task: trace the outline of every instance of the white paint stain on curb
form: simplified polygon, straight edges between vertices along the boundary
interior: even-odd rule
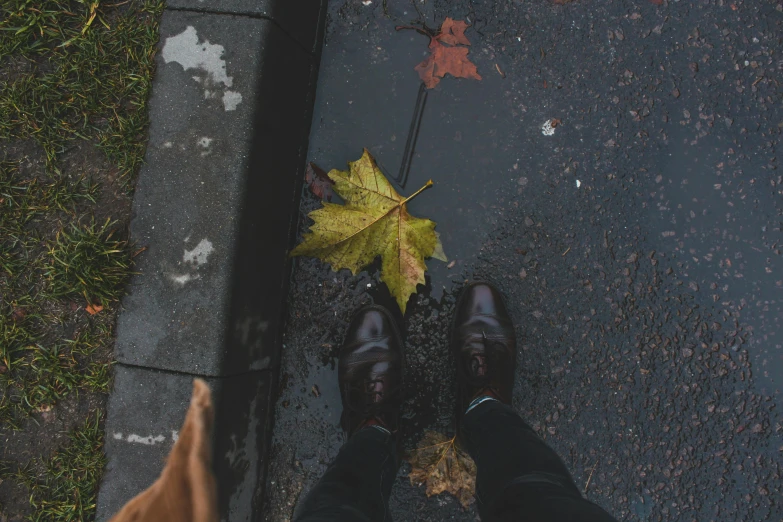
[[[208,99],[219,96],[215,89],[220,89],[221,83],[224,88],[223,96],[224,110],[229,111],[235,110],[238,104],[243,100],[240,93],[227,89],[233,86],[233,77],[227,75],[226,62],[222,57],[225,49],[221,44],[211,44],[207,39],[200,43],[196,29],[192,26],[188,26],[182,33],[167,38],[161,53],[164,63],[176,62],[180,64],[184,70],[195,69],[204,71],[206,75],[205,79],[194,75],[193,79],[204,86],[204,97]]]
[[[231,91],[229,90],[224,92],[222,100],[226,111],[231,111],[235,110],[237,106],[242,100],[242,95],[235,91]]]
[[[144,437],[134,434],[128,434],[126,438],[122,433],[114,433],[113,436],[115,440],[123,440],[130,443],[137,443],[145,445],[155,445],[163,442],[167,439],[162,435],[152,436],[152,435]]]
[[[190,282],[197,280],[201,277],[197,272],[202,265],[206,264],[211,253],[215,250],[211,241],[204,237],[191,251],[185,248],[183,252],[182,263],[186,265],[179,270],[176,271],[180,273],[167,273],[166,277],[181,288]],[[213,140],[207,137],[202,137],[197,142],[198,146],[204,148],[209,146]],[[186,244],[190,238],[190,233],[185,239]],[[209,153],[208,147],[206,152]]]
[[[210,254],[214,251],[213,244],[206,238],[200,241],[193,250],[184,249],[183,262],[189,263],[193,263],[198,266],[200,266],[206,263]]]
[[[200,148],[205,149],[201,152],[201,156],[204,157],[210,154],[211,152],[210,146],[214,139],[205,136],[200,138],[197,142],[197,144]]]
[[[171,280],[178,284],[183,286],[187,283],[193,280],[199,279],[199,275],[182,274],[184,275],[176,275],[170,276]]]

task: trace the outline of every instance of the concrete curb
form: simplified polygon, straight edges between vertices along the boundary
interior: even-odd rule
[[[145,165],[141,170],[134,199],[131,239],[147,250],[137,258],[137,269],[117,323],[115,383],[108,404],[105,451],[109,460],[99,493],[97,520],[108,520],[122,505],[156,480],[184,417],[194,376],[204,377],[212,388],[216,410],[214,453],[222,520],[259,520],[280,357],[285,302],[291,266],[286,254],[294,238],[325,22],[326,0],[205,0],[170,0],[161,22],[157,69],[150,100],[150,128]]]

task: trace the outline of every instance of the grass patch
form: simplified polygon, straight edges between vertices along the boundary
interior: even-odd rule
[[[0,9],[0,67],[10,69],[12,61],[17,70],[12,79],[0,82],[0,139],[34,139],[44,149],[49,168],[57,168],[56,160],[68,141],[77,138],[93,139],[124,175],[135,172],[143,157],[147,122],[146,101],[150,90],[157,33],[157,21],[162,10],[162,1],[148,0],[123,3],[80,0],[4,0]]]
[[[44,270],[49,283],[49,290],[53,297],[70,297],[83,296],[86,301],[91,304],[97,300],[104,306],[120,297],[129,274],[130,264],[130,254],[126,242],[113,239],[115,232],[111,227],[115,224],[108,220],[100,227],[94,223],[84,226],[73,224],[69,230],[60,230],[48,251],[48,262]]]
[[[81,426],[70,433],[68,442],[47,459],[34,459],[21,466],[15,466],[9,463],[0,463],[0,478],[14,480],[26,487],[30,493],[30,503],[34,509],[33,515],[28,518],[34,521],[82,521],[94,518],[96,507],[98,487],[105,464],[105,457],[102,452],[103,432],[100,413],[96,413]]]
[[[62,179],[26,178],[18,171],[18,163],[6,162],[0,166],[0,199],[3,211],[0,217],[0,282],[4,289],[0,304],[0,421],[4,427],[20,428],[22,420],[32,412],[45,409],[76,389],[105,391],[108,387],[109,361],[94,359],[98,350],[111,342],[111,324],[105,320],[88,318],[83,310],[72,311],[75,301],[63,302],[61,298],[77,299],[85,305],[96,302],[106,306],[119,299],[130,268],[130,255],[126,244],[114,238],[113,223],[81,225],[77,222],[81,203],[95,203],[96,185],[81,178],[71,181]],[[73,332],[70,337],[62,337],[65,329]],[[61,221],[71,221],[67,230]]]
[[[131,255],[127,241],[130,193],[146,147],[147,107],[163,0],[3,0],[0,4],[0,290],[0,434],[22,431],[28,440],[47,438],[47,421],[30,415],[52,416],[62,398],[107,393],[110,387],[114,322],[119,302],[131,270]],[[102,444],[97,406],[92,406],[91,421],[72,434],[68,445],[50,455],[33,455],[5,447],[5,480],[15,481],[28,493],[22,498],[2,497],[9,489],[0,489],[0,519],[22,516],[34,520],[90,520],[94,515],[96,491],[103,465]]]

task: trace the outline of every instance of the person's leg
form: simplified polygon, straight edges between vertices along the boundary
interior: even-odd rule
[[[366,308],[357,313],[347,331],[338,362],[338,378],[343,407],[341,425],[348,438],[335,460],[297,508],[294,518],[295,522],[372,522],[389,520],[388,501],[391,489],[399,464],[396,448],[396,439],[399,422],[403,365],[402,342],[391,314],[383,308],[375,306]]]
[[[477,464],[477,501],[483,522],[505,521],[558,522],[607,522],[615,520],[602,509],[582,498],[567,469],[560,459],[510,407],[516,366],[516,341],[513,323],[506,310],[499,292],[486,283],[475,283],[466,288],[457,306],[451,343],[457,366],[457,423],[460,441]]]
[[[512,408],[496,400],[490,400],[478,404],[465,415],[461,428],[461,442],[477,464],[477,485],[476,492],[479,509],[483,522],[529,520],[539,522],[608,522],[616,520],[597,505],[583,499],[569,472],[557,454],[538,437],[530,426],[526,424]]]
[[[294,520],[298,522],[324,522],[331,521],[362,522],[390,520],[388,513],[388,500],[393,482],[396,476],[398,465],[394,437],[387,431],[371,425],[360,430],[349,439],[341,449],[339,454],[319,481],[308,494],[306,498],[298,507],[298,513]]]

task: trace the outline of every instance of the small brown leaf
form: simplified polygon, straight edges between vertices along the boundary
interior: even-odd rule
[[[434,88],[447,73],[455,77],[481,80],[476,67],[467,57],[469,49],[465,47],[456,47],[456,45],[470,46],[469,40],[465,37],[464,32],[469,26],[464,21],[455,21],[447,17],[441,28],[441,32],[430,40],[429,48],[432,54],[414,68],[427,88]]]
[[[11,315],[11,319],[15,322],[18,322],[22,320],[26,315],[26,311],[22,308],[16,308],[12,311]]]
[[[334,183],[329,177],[325,171],[311,161],[307,167],[305,175],[305,181],[314,195],[323,200],[331,201],[334,193],[333,192],[332,187]]]
[[[473,502],[475,490],[476,466],[471,457],[458,447],[455,437],[449,438],[437,432],[427,431],[415,450],[406,458],[411,466],[409,478],[412,485],[426,484],[426,495],[429,497],[446,491],[456,497],[465,509]]]
[[[450,74],[456,77],[478,79],[480,81],[481,77],[477,72],[476,66],[467,59],[468,49],[464,47],[448,47],[441,45],[437,40],[432,40],[430,47],[432,52],[430,56],[415,68],[427,88],[434,88],[446,74]]]
[[[104,307],[98,304],[88,304],[85,308],[86,311],[91,315],[95,315],[102,311]]]
[[[458,45],[458,44],[470,46],[471,44],[464,34],[469,25],[463,21],[456,21],[447,16],[442,25],[440,32],[436,37],[440,42],[450,45]]]

